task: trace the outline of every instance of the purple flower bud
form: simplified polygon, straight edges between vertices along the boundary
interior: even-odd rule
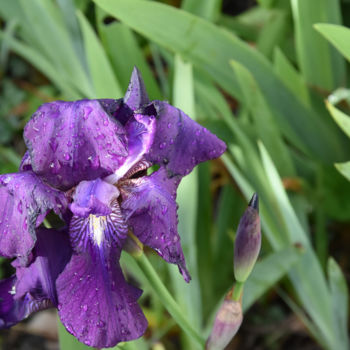
[[[252,270],[257,259],[261,245],[261,234],[258,199],[258,195],[255,193],[241,219],[238,227],[235,241],[234,254],[234,274],[237,281],[241,282],[245,282]]]
[[[216,316],[211,334],[206,344],[206,350],[223,350],[229,343],[235,335],[240,327],[243,319],[241,301],[236,301],[232,300],[232,289],[226,296],[224,301],[217,313]]]

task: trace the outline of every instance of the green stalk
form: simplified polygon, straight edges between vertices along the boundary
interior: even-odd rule
[[[232,299],[235,301],[239,301],[241,297],[243,290],[244,284],[243,282],[239,282],[237,281],[234,287],[233,293],[232,295]]]
[[[169,313],[180,327],[193,339],[204,349],[205,341],[201,336],[192,326],[186,318],[183,311],[176,302],[171,295],[158,276],[158,275],[149,261],[145,255],[143,254],[137,257],[134,256],[135,260],[147,279],[150,285],[156,293],[165,307]]]

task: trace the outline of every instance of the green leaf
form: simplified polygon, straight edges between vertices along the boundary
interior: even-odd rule
[[[339,139],[335,135],[335,125],[328,125],[312,111],[305,108],[301,102],[290,91],[275,74],[271,65],[264,57],[251,47],[241,41],[231,33],[189,13],[156,2],[137,0],[93,0],[103,9],[143,35],[173,52],[179,53],[183,59],[191,61],[199,68],[205,69],[218,84],[240,100],[242,97],[235,75],[230,73],[229,61],[233,59],[241,63],[252,72],[266,99],[276,115],[279,126],[283,131],[288,140],[301,149],[329,162],[339,155],[344,154],[344,149],[339,143]],[[311,133],[315,137],[310,137]]]
[[[30,44],[39,52],[43,54],[51,64],[55,67],[56,73],[64,75],[66,80],[86,97],[92,97],[93,93],[91,84],[79,60],[73,47],[71,39],[65,26],[59,10],[52,1],[42,0],[34,0],[29,2],[25,0],[19,0],[24,13],[26,21],[23,23],[26,39],[30,38]]]
[[[303,77],[294,67],[288,60],[281,50],[277,47],[274,52],[274,62],[275,70],[279,77],[285,84],[294,94],[294,95],[298,97],[305,106],[310,106],[310,99],[308,89],[306,85],[305,81]]]
[[[95,98],[121,98],[123,94],[103,47],[90,24],[82,13],[78,10],[77,14],[81,29],[83,34],[86,54],[88,64],[96,94]]]
[[[259,51],[263,53],[267,57],[271,57],[273,52],[274,48],[282,43],[285,39],[287,32],[287,28],[289,24],[287,20],[287,15],[285,11],[273,11],[271,14],[271,19],[265,25],[262,29],[258,38],[257,45]]]
[[[268,290],[278,283],[278,282],[291,268],[300,258],[300,252],[294,247],[290,247],[273,253],[259,261],[256,264],[244,287],[243,302],[243,309],[246,310]]]
[[[309,84],[325,90],[332,91],[340,85],[344,84],[345,78],[345,63],[342,57],[314,30],[313,25],[318,22],[327,22],[337,24],[341,24],[341,18],[339,0],[310,0],[306,1],[302,0],[291,0],[296,34],[296,45],[299,64],[303,75]]]
[[[72,99],[78,99],[83,97],[79,92],[74,89],[71,85],[65,78],[65,76],[58,74],[55,68],[40,52],[25,44],[11,37],[6,37],[7,42],[10,48],[16,53],[20,56],[27,60],[40,71],[48,77],[64,94],[67,98]],[[0,31],[0,39],[4,39],[5,37],[2,31]]]
[[[118,77],[122,89],[125,92],[128,86],[132,69],[136,66],[142,73],[143,79],[147,88],[147,92],[151,100],[163,98],[158,85],[150,68],[134,33],[125,24],[118,22],[110,23],[107,25],[103,23],[106,15],[104,11],[97,7],[96,9],[97,15],[98,29],[102,42],[115,73]]]
[[[281,136],[280,131],[277,126],[274,118],[252,74],[243,66],[239,63],[231,60],[231,64],[241,88],[244,98],[243,102],[253,117],[257,138],[260,138],[271,154],[278,168],[282,174],[292,176],[295,172],[294,167],[290,156]]]
[[[333,44],[336,49],[350,62],[350,49],[349,45],[350,35],[350,29],[346,27],[339,25],[333,24],[319,23],[314,25],[314,28],[320,32],[329,42]]]
[[[335,166],[338,171],[346,178],[350,181],[350,161],[342,163],[336,163]]]
[[[348,137],[350,137],[350,117],[327,101],[326,105],[330,113],[335,121]]]
[[[333,309],[336,317],[335,317],[337,324],[337,328],[339,332],[339,337],[343,342],[343,349],[349,349],[348,326],[348,307],[349,297],[347,283],[343,273],[342,273],[341,269],[337,263],[333,258],[329,258],[328,263],[328,274],[331,293]]]
[[[209,20],[212,21],[216,21],[220,13],[220,12],[222,5],[222,0],[205,0],[207,1],[199,0],[184,0],[182,6],[182,7],[185,11],[192,12],[192,13]]]
[[[307,235],[299,221],[284,189],[282,182],[272,161],[263,144],[259,143],[260,150],[264,168],[275,198],[276,215],[280,215],[283,219],[285,227],[285,232],[288,236],[290,243],[301,243],[305,250],[305,252],[296,266],[292,268],[289,274],[298,295],[304,307],[308,312],[313,321],[321,331],[330,348],[337,348],[340,341],[337,336],[337,332],[334,323],[334,315],[331,308],[331,301],[328,288],[319,262],[311,246]]]

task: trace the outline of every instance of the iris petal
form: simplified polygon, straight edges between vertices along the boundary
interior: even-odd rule
[[[138,69],[134,66],[129,84],[127,91],[124,97],[124,103],[128,105],[132,110],[136,110],[145,105],[149,103],[149,99],[146,90],[142,77]]]
[[[156,125],[157,127],[153,144],[150,150],[144,157],[151,162],[156,163],[166,168],[170,177],[178,175],[184,176],[191,172],[194,167],[201,162],[219,157],[226,149],[226,144],[205,128],[195,122],[183,112],[165,102],[157,101],[153,101],[151,105],[144,110],[151,109],[152,104],[156,111],[157,120]]]
[[[21,172],[23,173],[0,175],[0,203],[4,203],[0,209],[0,254],[7,257],[21,257],[23,264],[27,264],[28,256],[34,246],[36,239],[35,228],[41,224],[48,210],[52,209],[58,214],[63,212],[67,208],[67,203],[64,194],[44,184],[41,179],[32,172]]]
[[[57,288],[59,304],[58,309],[61,320],[69,332],[73,334],[76,338],[87,345],[95,347],[110,347],[115,345],[119,342],[135,339],[141,336],[147,327],[147,322],[137,301],[142,292],[126,283],[121,270],[118,264],[121,248],[117,249],[104,245],[103,248],[95,246],[87,252],[73,255],[72,259],[58,279]]]
[[[13,264],[16,268],[16,274],[10,278],[0,282],[0,328],[7,328],[19,322],[27,317],[32,313],[50,307],[57,306],[57,299],[55,282],[58,276],[62,271],[70,259],[71,255],[71,249],[69,243],[69,238],[66,232],[53,230],[39,229],[37,234],[38,238],[37,242],[33,251],[33,262],[27,267],[22,267],[17,259]]]
[[[10,278],[0,281],[0,329],[8,328],[14,325],[28,317],[31,313],[48,308],[52,305],[49,299],[34,299],[29,293],[20,299],[15,299],[14,295],[17,279],[15,275]]]
[[[136,114],[126,123],[125,128],[127,133],[129,153],[124,162],[115,172],[113,175],[108,176],[105,180],[112,183],[115,183],[121,178],[136,164],[142,159],[144,155],[148,152],[152,145],[156,128],[155,122],[156,122],[155,118],[151,116],[139,114]]]
[[[91,180],[111,174],[121,165],[128,154],[125,131],[122,125],[108,114],[97,100],[82,100],[73,102],[65,102],[61,101],[43,104],[37,111],[25,127],[24,137],[30,153],[33,170],[54,187],[65,190],[71,188],[84,180]]]
[[[131,180],[127,180],[121,184],[121,193],[124,198],[122,205],[127,222],[132,228],[135,235],[139,238],[141,242],[153,248],[168,262],[177,264],[185,280],[188,282],[190,278],[187,270],[179,236],[177,230],[178,221],[177,216],[176,191],[180,177],[168,178],[166,170],[162,168],[150,176]]]

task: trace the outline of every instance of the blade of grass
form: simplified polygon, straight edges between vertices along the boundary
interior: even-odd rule
[[[296,34],[296,45],[299,64],[303,75],[308,83],[319,88],[327,91],[331,91],[345,82],[345,63],[343,59],[314,29],[313,25],[318,22],[325,22],[337,24],[341,24],[340,3],[338,0],[310,0],[306,1],[302,0],[291,0]]]
[[[272,287],[277,284],[280,279],[285,276],[292,266],[299,261],[301,252],[294,247],[289,247],[273,253],[272,253],[260,261],[258,261],[244,287],[243,301],[243,310],[247,310],[250,306]]]
[[[261,139],[271,154],[278,168],[282,174],[292,176],[295,172],[291,158],[282,139],[280,132],[275,122],[274,117],[265,101],[257,84],[254,78],[246,68],[236,61],[231,61],[231,65],[234,71],[241,88],[244,98],[244,103],[251,113],[253,119],[257,137]]]
[[[274,52],[274,64],[275,70],[279,77],[285,84],[294,94],[294,95],[298,97],[305,106],[310,106],[310,98],[308,90],[305,82],[303,77],[288,60],[282,51],[277,47]]]
[[[328,275],[329,281],[332,300],[333,309],[336,317],[337,328],[339,332],[339,337],[343,343],[343,349],[349,349],[348,319],[348,315],[349,293],[346,280],[338,264],[333,258],[329,258],[328,263]]]
[[[95,98],[119,98],[123,96],[122,91],[104,50],[104,49],[90,24],[85,17],[82,12],[78,11],[77,14],[84,39],[85,51],[89,68],[96,93]]]
[[[269,104],[275,113],[280,126],[287,124],[291,125],[288,129],[282,128],[288,140],[301,149],[327,161],[333,160],[338,155],[344,154],[344,148],[338,143],[340,138],[334,137],[337,128],[321,120],[313,111],[306,109],[298,99],[290,92],[276,75],[271,65],[263,56],[233,35],[209,22],[188,13],[160,3],[138,0],[94,0],[96,4],[112,15],[116,17],[138,32],[171,51],[179,53],[183,58],[189,60],[210,73],[213,79],[229,92],[238,98],[242,97],[234,74],[230,74],[229,61],[233,59],[245,65],[254,75]],[[310,138],[310,133],[316,137]]]

